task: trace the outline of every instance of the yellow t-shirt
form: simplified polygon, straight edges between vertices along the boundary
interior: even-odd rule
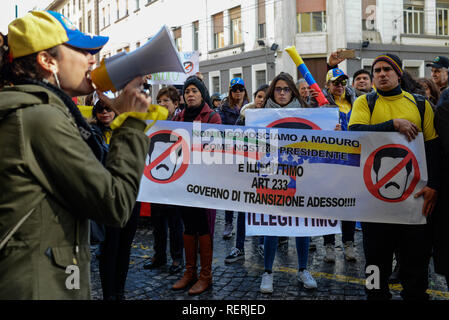
[[[350,102],[346,99],[345,98],[345,93],[343,93],[343,95],[339,97],[334,95],[333,95],[335,103],[338,105],[339,109],[339,111],[344,113],[347,114],[351,111],[351,106]]]
[[[426,99],[425,107],[424,120],[423,122],[424,128],[421,128],[421,119],[419,111],[416,105],[411,101],[415,101],[412,94],[402,91],[401,94],[393,96],[383,96],[379,94],[372,114],[369,109],[366,97],[366,95],[361,96],[354,102],[351,117],[349,122],[349,126],[356,124],[369,125],[374,125],[394,119],[405,119],[414,123],[418,128],[419,132],[423,132],[424,137],[424,141],[428,141],[437,137],[437,135],[433,124],[434,122],[434,113],[428,101]]]

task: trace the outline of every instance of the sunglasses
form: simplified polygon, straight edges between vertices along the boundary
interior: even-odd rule
[[[106,111],[107,112],[113,112],[113,110],[106,106],[102,106],[100,105],[96,107],[96,113],[102,113],[105,109]]]
[[[341,84],[342,86],[346,86],[347,84],[347,80],[335,80],[337,81],[332,81],[332,84],[335,86],[339,86]]]
[[[245,90],[245,88],[241,86],[235,86],[231,88],[231,92],[244,92]]]
[[[281,93],[283,91],[287,94],[291,92],[291,89],[288,87],[275,87],[274,90],[276,93]]]

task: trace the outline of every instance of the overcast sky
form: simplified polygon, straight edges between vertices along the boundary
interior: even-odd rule
[[[44,9],[47,4],[51,2],[51,0],[0,0],[0,32],[7,34],[7,27],[10,22],[15,19],[15,5],[18,4],[18,16],[20,17],[25,15],[27,11],[32,10],[36,5],[40,9]]]

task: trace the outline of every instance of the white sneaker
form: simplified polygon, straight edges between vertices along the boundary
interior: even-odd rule
[[[273,291],[273,273],[269,274],[270,273],[266,272],[262,275],[261,287],[260,285],[260,291],[263,293],[272,293]]]
[[[348,241],[344,243],[344,249],[345,259],[348,261],[356,261],[356,255],[354,249],[354,245],[352,241]]]
[[[297,275],[298,281],[302,282],[304,287],[308,289],[312,289],[317,288],[317,283],[313,277],[309,272],[308,270],[302,270],[304,271],[299,271]]]
[[[229,255],[225,258],[224,262],[227,263],[232,263],[241,259],[244,259],[245,257],[245,253],[239,249],[235,247],[233,247]]]
[[[327,244],[325,248],[326,252],[326,254],[324,258],[324,261],[330,263],[334,263],[335,261],[335,249],[333,244]]]
[[[231,238],[233,229],[233,224],[231,223],[226,223],[224,229],[223,234],[223,238],[227,239]]]

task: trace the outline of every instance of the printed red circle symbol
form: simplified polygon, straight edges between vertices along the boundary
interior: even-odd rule
[[[183,63],[185,71],[187,72],[185,73],[189,73],[193,70],[194,66],[193,62],[189,61],[187,61]]]
[[[143,172],[145,176],[152,181],[158,183],[163,184],[170,183],[180,178],[185,172],[189,164],[190,158],[190,154],[189,147],[185,139],[180,135],[175,132],[168,130],[163,130],[153,133],[148,137],[153,141],[157,140],[163,135],[170,135],[178,137],[178,140],[176,141],[169,147],[164,151],[155,159],[147,165],[145,167]],[[182,163],[167,180],[155,179],[151,173],[151,170],[157,166],[174,152],[177,152],[179,146],[181,146],[182,154]]]
[[[363,175],[366,186],[369,192],[378,199],[388,202],[400,202],[405,200],[408,198],[415,188],[420,179],[420,172],[418,162],[412,151],[403,145],[395,144],[390,144],[378,148],[371,153],[365,163]],[[381,194],[381,188],[390,184],[393,188],[395,184],[399,186],[397,189],[400,190],[401,185],[392,181],[399,175],[404,175],[406,172],[406,180],[403,186],[404,190],[402,194],[394,199]],[[378,176],[379,168],[381,164],[381,159],[385,157],[397,159],[403,159],[401,160],[396,160],[397,164],[381,177]],[[373,169],[375,173],[377,182],[373,181],[372,175]],[[409,179],[411,181],[408,187],[407,186]],[[413,168],[413,176],[410,176],[412,173]],[[406,169],[406,171],[401,170]]]
[[[275,121],[266,126],[268,127],[289,128],[299,129],[303,129],[322,130],[319,126],[312,122],[308,120],[302,118],[296,117],[286,117],[288,118],[283,118]]]

